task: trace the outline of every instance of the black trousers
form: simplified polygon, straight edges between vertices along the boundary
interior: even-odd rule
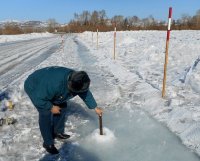
[[[44,141],[44,144],[49,145],[55,144],[54,143],[54,136],[52,136],[56,133],[64,133],[65,122],[65,118],[67,109],[67,103],[63,104],[59,105],[57,105],[61,107],[60,114],[52,114],[51,111],[42,111],[38,110],[39,114],[39,123],[40,131]]]

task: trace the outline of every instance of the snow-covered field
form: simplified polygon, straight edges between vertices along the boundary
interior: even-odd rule
[[[160,31],[130,31],[125,32],[117,32],[116,55],[116,59],[113,60],[113,32],[99,33],[99,42],[97,50],[96,37],[96,33],[86,32],[79,34],[67,34],[64,38],[52,35],[47,38],[40,38],[33,40],[28,40],[30,36],[24,35],[27,41],[18,41],[14,43],[5,43],[0,44],[0,90],[9,90],[15,105],[14,111],[1,112],[1,116],[13,116],[19,121],[14,125],[0,127],[0,160],[67,160],[74,161],[78,160],[93,161],[171,161],[195,161],[200,159],[196,154],[200,155],[200,112],[199,108],[200,82],[200,65],[198,64],[200,59],[200,31],[172,31],[170,40],[168,70],[167,75],[166,98],[162,100],[161,96],[165,50],[166,32]],[[104,108],[103,122],[105,127],[105,135],[102,139],[98,134],[98,119],[92,110],[87,109],[81,100],[78,97],[69,102],[69,113],[67,116],[66,131],[72,135],[71,139],[64,143],[56,141],[56,145],[60,150],[60,155],[56,157],[49,156],[42,147],[42,139],[39,132],[37,120],[38,119],[37,112],[34,108],[23,89],[23,83],[29,74],[39,68],[56,65],[63,66],[82,70],[86,70],[89,74],[92,80],[91,89],[99,105]],[[0,39],[4,39],[3,35]],[[64,46],[62,43],[64,39]]]
[[[44,37],[50,37],[53,35],[49,33],[32,33],[30,34],[14,35],[0,35],[0,43],[4,43],[11,42],[26,40],[34,39]]]

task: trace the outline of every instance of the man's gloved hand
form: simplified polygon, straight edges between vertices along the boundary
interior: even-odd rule
[[[60,114],[60,110],[61,108],[59,106],[53,105],[52,109],[51,107],[51,112],[54,114]]]
[[[100,116],[102,116],[103,110],[101,108],[97,107],[95,109],[96,114]]]

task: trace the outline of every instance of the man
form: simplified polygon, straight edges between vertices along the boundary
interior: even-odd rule
[[[70,137],[70,136],[64,133],[64,126],[67,103],[68,100],[78,95],[85,103],[89,109],[95,109],[95,111],[100,117],[102,114],[102,109],[98,107],[96,102],[92,94],[89,89],[90,80],[86,72],[82,71],[75,71],[71,69],[60,67],[54,66],[56,67],[47,67],[36,71],[29,76],[25,82],[24,88],[29,97],[39,113],[39,125],[42,137],[44,141],[43,146],[46,150],[48,152],[52,154],[57,154],[59,153],[54,144],[54,138],[62,139],[66,139]]]

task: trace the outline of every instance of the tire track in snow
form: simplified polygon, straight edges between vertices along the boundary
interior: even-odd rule
[[[25,60],[21,57],[26,56],[32,55],[31,51],[32,52],[37,52],[34,50],[39,50],[43,48],[46,48],[47,46],[51,46],[54,41],[44,41],[44,39],[41,43],[41,41],[37,42],[33,41],[35,42],[28,42],[31,44],[20,44],[22,45],[18,47],[14,46],[15,47],[10,46],[8,49],[8,51],[5,51],[3,52],[7,54],[3,56],[0,57],[3,57],[1,62],[0,63],[1,68],[0,67],[0,75],[3,73],[1,73],[4,69],[5,72],[5,68],[1,69],[3,66],[9,66],[9,64],[13,64],[15,60],[20,61],[20,59],[21,59]],[[10,52],[9,48],[12,48],[11,52]]]
[[[40,43],[35,43],[27,45],[24,44],[23,46],[12,48],[14,47],[10,47],[13,49],[9,50],[3,52],[6,54],[3,55],[2,53],[1,56],[3,59],[2,63],[1,61],[0,64],[1,66],[18,58],[21,56],[25,55],[24,54],[25,52],[25,54],[29,52],[30,49],[39,48],[41,47],[39,46],[42,46],[46,44],[48,44],[48,42],[43,43],[39,42]]]
[[[29,41],[25,43],[27,47],[24,48],[23,41],[19,48],[13,44],[14,45],[13,50],[16,52],[20,51],[19,55],[21,56],[19,57],[18,57],[14,60],[0,67],[0,80],[1,78],[0,87],[1,89],[5,89],[9,84],[19,77],[19,76],[28,71],[32,68],[36,66],[47,58],[59,48],[59,42],[57,38],[55,37],[50,39],[43,39],[37,43],[35,42],[38,40]],[[1,50],[1,45],[0,48]]]
[[[48,39],[35,39],[37,40],[33,39],[35,40],[29,40],[17,42],[14,43],[14,42],[10,44],[0,45],[1,50],[0,51],[0,56],[1,60],[3,57],[4,59],[13,55],[9,54],[12,53],[12,54],[17,52],[21,52],[32,47],[33,48],[35,46],[41,45],[41,43],[46,43],[44,42],[48,43],[47,42],[46,40]],[[55,38],[51,38],[47,40],[53,39],[52,40]]]

